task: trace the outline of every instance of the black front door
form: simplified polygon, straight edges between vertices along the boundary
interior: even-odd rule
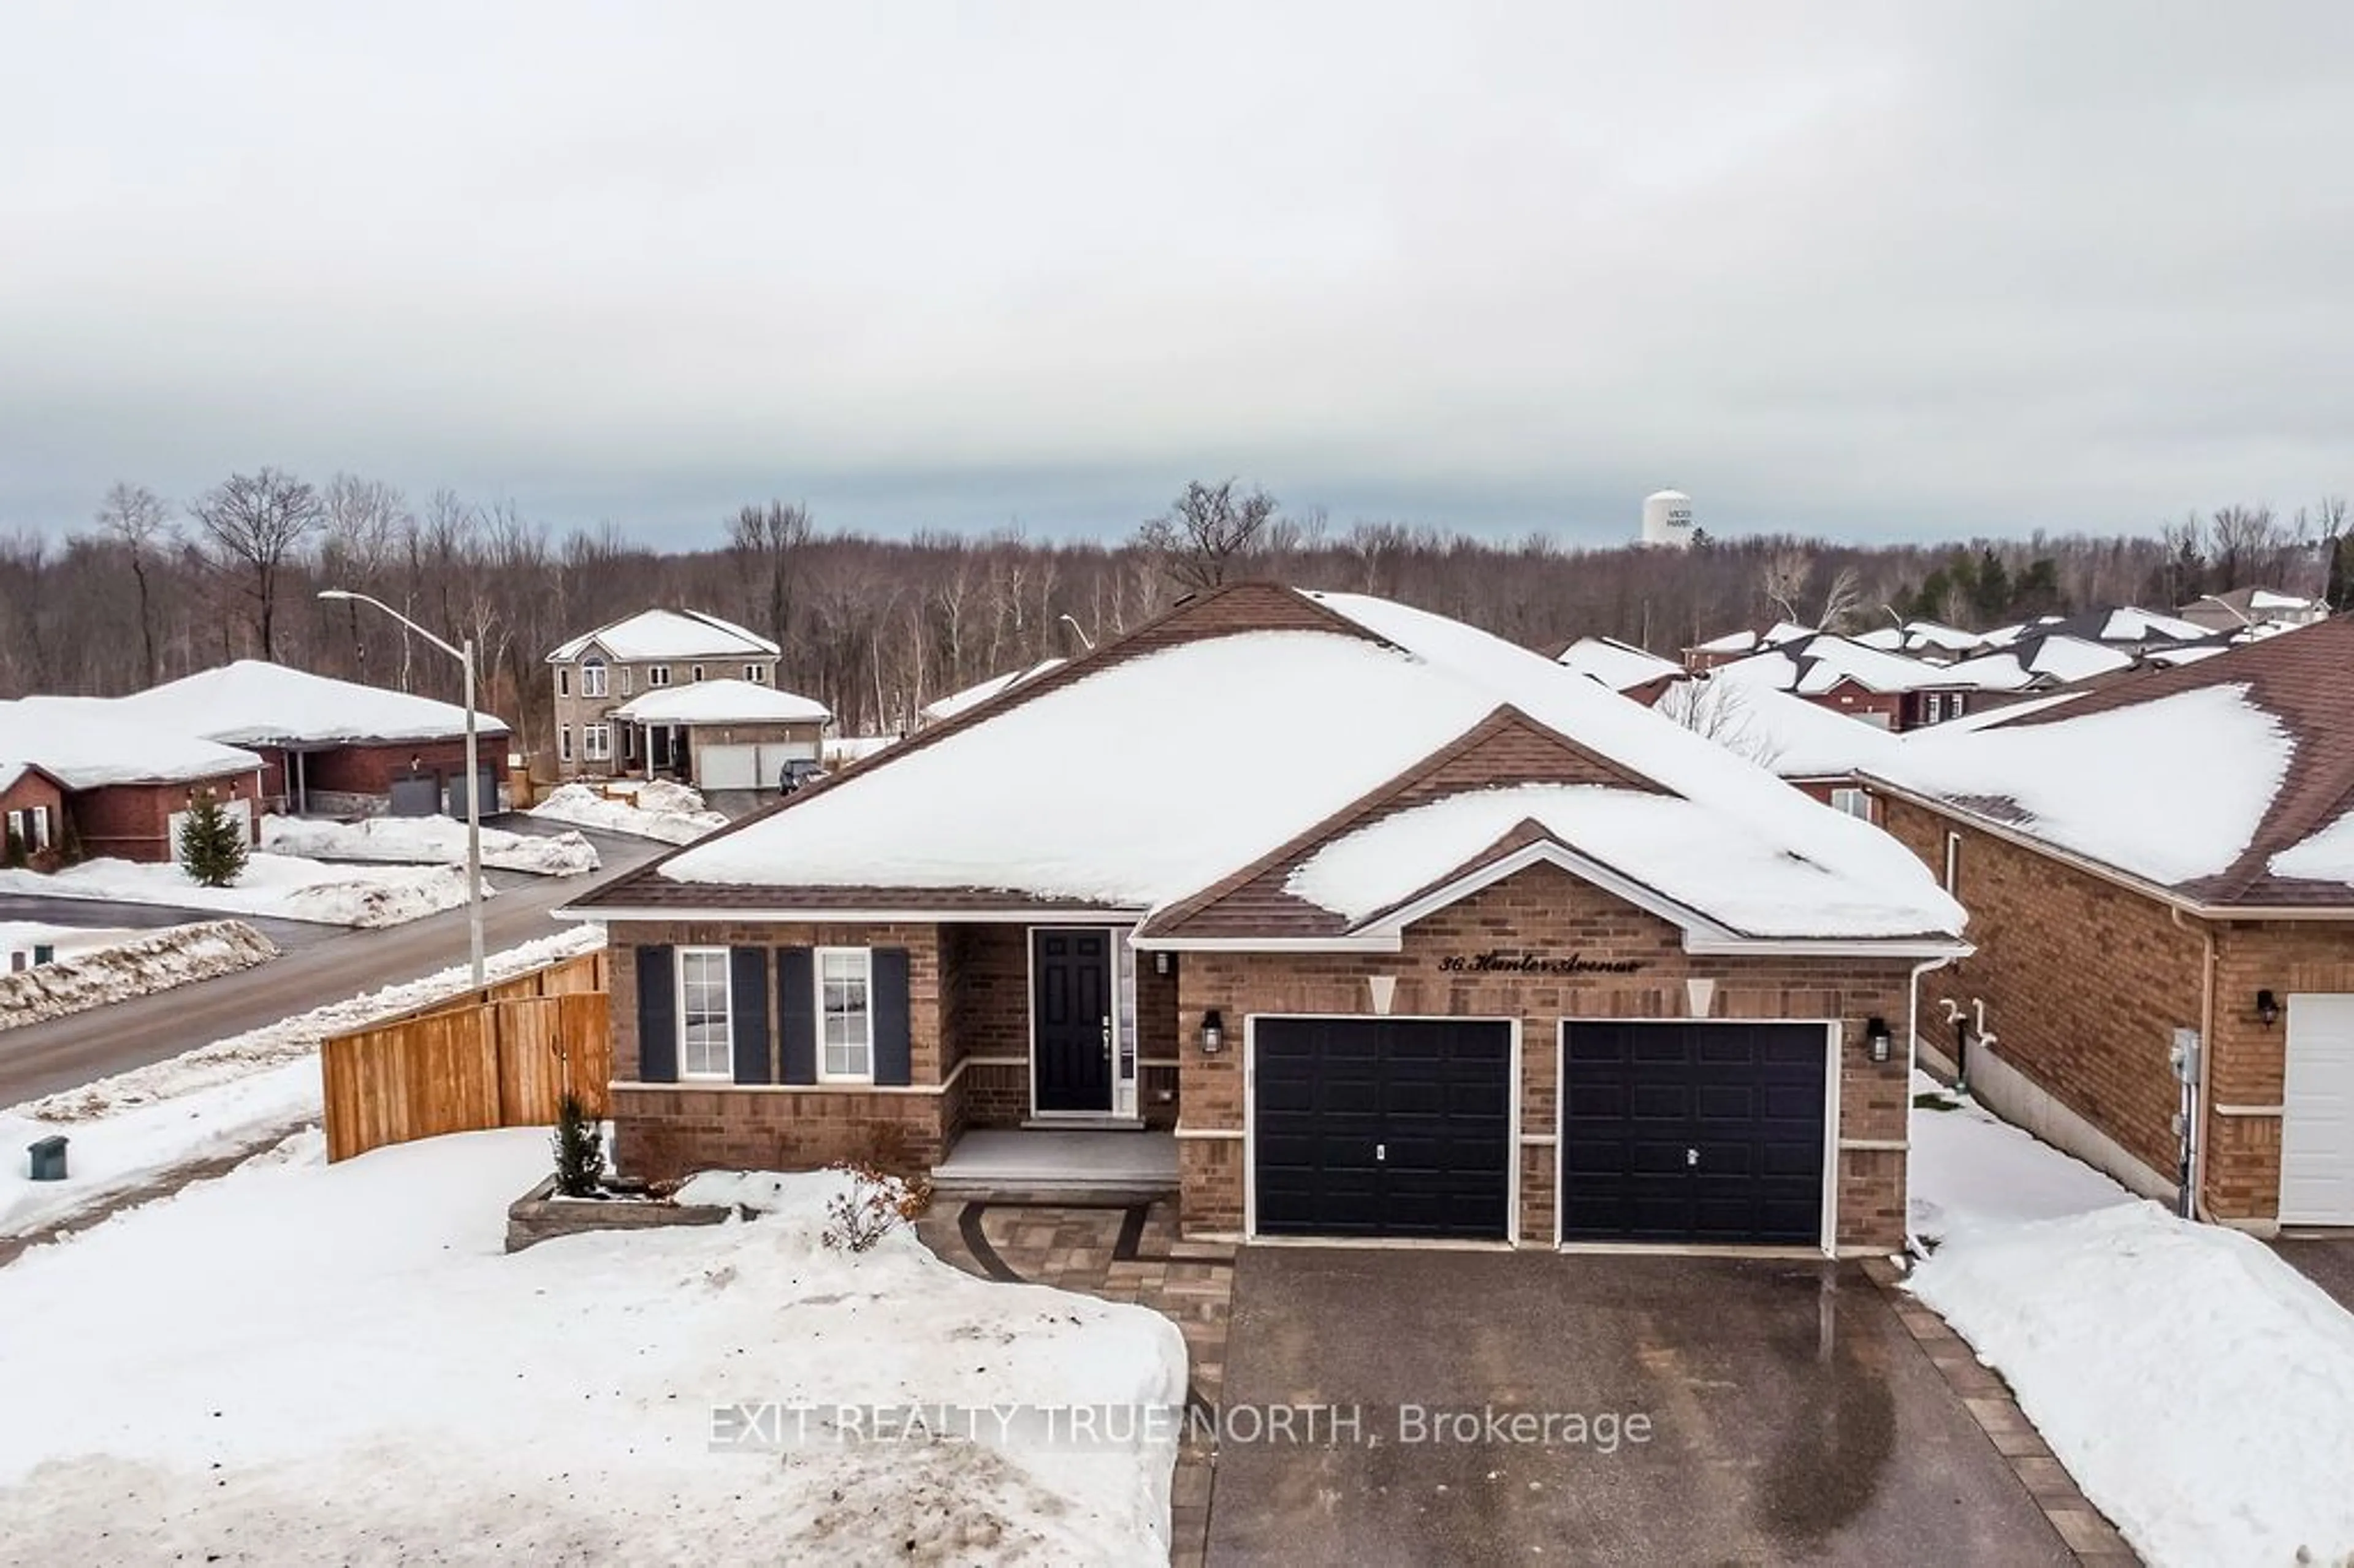
[[[1563,1240],[1809,1245],[1820,1242],[1825,1166],[1827,1042],[1825,1026],[1776,1022],[1573,1022],[1564,1026],[1561,1101],[1561,1232]]]
[[[1261,1016],[1253,1022],[1255,1221],[1262,1235],[1370,1236],[1502,1240],[1510,1234],[1511,1025],[1493,1021]]]
[[[1111,1035],[1112,997],[1111,934],[1104,929],[1045,929],[1034,931],[1033,1013],[1034,1098],[1036,1111],[1109,1113],[1113,1101]]]

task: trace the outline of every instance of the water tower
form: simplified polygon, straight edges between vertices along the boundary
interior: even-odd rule
[[[1678,490],[1665,489],[1650,494],[1643,502],[1639,543],[1647,546],[1685,549],[1691,548],[1693,525],[1692,498]]]

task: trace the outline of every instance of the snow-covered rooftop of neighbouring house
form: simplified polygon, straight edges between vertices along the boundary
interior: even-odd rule
[[[2032,633],[2006,644],[2003,649],[1964,660],[1947,668],[1951,677],[1982,691],[2020,691],[2039,681],[2068,684],[2131,668],[2135,659],[2126,652],[2074,636]]]
[[[1771,645],[1748,658],[1721,666],[1716,673],[1744,683],[1811,695],[1823,694],[1850,681],[1876,693],[1896,693],[1956,684],[1950,668],[1876,648],[1846,637],[1820,634],[1789,645]]]
[[[2165,667],[2193,663],[2229,652],[2225,645],[2209,643],[2151,650],[2143,656],[2152,663]]]
[[[240,660],[116,700],[120,708],[146,724],[186,729],[226,745],[258,746],[439,739],[463,735],[466,711],[461,705],[320,675],[260,660]],[[480,733],[504,735],[508,727],[493,715],[477,715]]]
[[[1684,671],[1679,662],[1611,638],[1584,637],[1570,644],[1559,656],[1558,662],[1597,682],[1614,691],[1621,692],[1650,682],[1681,675]]]
[[[2272,856],[2268,868],[2274,875],[2298,880],[2354,884],[2354,810],[2349,810],[2310,836]]]
[[[1909,740],[1897,758],[1872,770],[1897,785],[1954,800],[2008,800],[2017,810],[2016,825],[2051,842],[2165,885],[2221,874],[2247,850],[2286,775],[2293,749],[2291,737],[2275,718],[2249,701],[2244,685],[2222,685],[2187,691],[2133,706],[1946,736],[1932,728]]]
[[[619,661],[775,656],[780,651],[776,643],[741,626],[702,611],[655,609],[641,611],[566,641],[546,656],[549,662],[569,662],[579,657],[593,643]]]
[[[1467,791],[1389,815],[1325,845],[1290,874],[1285,891],[1357,922],[1392,907],[1474,859],[1524,822],[1532,822],[1559,842],[1666,897],[1746,934],[1769,937],[1874,937],[1930,929],[1944,922],[1919,889],[1860,883],[1763,839],[1743,822],[1679,797],[1589,785],[1534,784]]]
[[[2109,611],[2097,635],[2104,641],[2140,641],[2155,640],[2191,641],[2210,636],[2211,629],[2177,617],[2159,614],[2133,606],[2124,606]]]
[[[1786,779],[1832,779],[1874,766],[1893,755],[1903,740],[1888,729],[1762,684],[1723,683],[1711,679],[1686,680],[1666,689],[1655,710],[1740,756]]]
[[[831,711],[816,700],[771,686],[730,677],[652,689],[615,710],[615,716],[634,722],[688,725],[731,724],[827,723]]]
[[[1752,629],[1738,630],[1694,645],[1694,652],[1744,652],[1762,648],[1767,648],[1817,635],[1817,629],[1790,621],[1778,621],[1761,632]]]
[[[1070,670],[1002,707],[898,751],[768,816],[675,855],[650,874],[674,883],[721,886],[981,889],[1148,910],[1183,897],[1261,859],[1473,729],[1502,705],[1513,707],[1590,752],[1685,797],[1692,809],[1674,824],[1647,817],[1662,839],[1615,844],[1612,863],[1640,878],[1643,856],[1671,856],[1713,816],[1773,853],[1802,857],[1890,912],[1882,936],[1959,930],[1961,915],[1902,845],[1864,823],[1821,807],[1701,737],[1534,652],[1439,616],[1357,595],[1301,596],[1344,620],[1313,629],[1218,630]],[[626,902],[620,887],[587,904]]]
[[[0,703],[0,759],[37,766],[68,789],[79,790],[120,784],[186,781],[253,771],[262,765],[255,754],[186,733],[124,710],[115,700],[86,697],[31,696]]]
[[[927,704],[918,712],[926,721],[935,723],[952,718],[998,697],[1020,684],[1060,668],[1066,661],[1061,658],[1050,658],[1036,663],[1001,673]]]

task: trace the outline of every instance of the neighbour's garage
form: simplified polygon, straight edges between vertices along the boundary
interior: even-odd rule
[[[1252,1022],[1254,1225],[1258,1235],[1503,1240],[1511,1238],[1514,1025],[1493,1020],[1258,1016]]]
[[[2293,994],[2288,1000],[2283,1108],[2279,1218],[2282,1224],[2354,1225],[2354,994]]]
[[[812,739],[804,741],[771,741],[756,744],[698,745],[694,755],[696,787],[706,790],[776,789],[788,765],[792,762],[817,763],[820,745]]]
[[[1559,1145],[1561,1240],[1567,1242],[1818,1245],[1822,1242],[1825,1209],[1828,1030],[1824,1023],[1602,1021],[1563,1023]]]

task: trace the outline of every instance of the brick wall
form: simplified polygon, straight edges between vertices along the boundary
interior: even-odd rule
[[[2176,1168],[2178,1087],[2167,1063],[2174,1028],[2201,1025],[2205,944],[2198,922],[2178,928],[2165,905],[1904,800],[1882,800],[1884,826],[1942,877],[1948,831],[1962,835],[1957,895],[1971,916],[1967,932],[1977,954],[1922,978],[1920,1007],[1923,1035],[1950,1057],[1955,1045],[1940,1003],[1948,997],[1974,1014],[1973,1001],[1983,998],[1997,1054],[2153,1171],[2165,1175]]]
[[[310,789],[376,796],[387,795],[393,779],[410,776],[412,758],[419,765],[416,771],[447,780],[463,776],[465,746],[462,735],[455,738],[362,746],[346,746],[305,755],[298,766]],[[504,733],[495,732],[478,736],[478,755],[481,765],[502,777],[512,739]]]
[[[955,1086],[941,1094],[944,1009],[938,929],[931,925],[617,922],[610,927],[613,1075],[617,1084],[631,1083],[639,1071],[637,947],[643,945],[787,948],[836,946],[906,948],[909,954],[911,1089],[884,1090],[827,1086],[759,1086],[707,1084],[616,1090],[613,1113],[616,1163],[624,1172],[663,1178],[706,1168],[805,1168],[874,1152],[878,1138],[896,1139],[918,1167],[936,1163],[952,1139],[963,1115]],[[770,1050],[776,1050],[772,1005]]]
[[[170,816],[186,810],[196,791],[209,789],[222,802],[247,800],[256,826],[261,810],[258,773],[249,770],[189,782],[111,786],[72,793],[67,805],[83,851],[90,857],[110,856],[151,863],[170,862],[177,856],[170,833]]]
[[[1864,1020],[1875,1014],[1903,1030],[1912,968],[1908,960],[1691,957],[1675,927],[1551,866],[1535,866],[1416,923],[1397,955],[1187,953],[1178,978],[1182,1093],[1180,1150],[1185,1224],[1194,1232],[1240,1229],[1245,1173],[1239,1138],[1243,1121],[1243,1022],[1252,1013],[1372,1014],[1367,976],[1395,975],[1394,1015],[1505,1016],[1522,1021],[1522,1138],[1550,1135],[1557,1126],[1557,1024],[1570,1017],[1685,1017],[1687,978],[1715,979],[1714,1017],[1844,1021],[1839,1138],[1846,1142],[1903,1144],[1909,1100],[1902,1050],[1876,1066],[1861,1051]],[[1842,1149],[1839,1162],[1840,1246],[1875,1249],[1902,1245],[1904,1198],[1903,1151]],[[1442,958],[1498,948],[1642,962],[1637,974],[1532,977],[1442,971]],[[1553,1226],[1554,1150],[1525,1141],[1521,1152],[1522,1245],[1549,1245]],[[1222,1012],[1231,1047],[1213,1057],[1199,1049],[1201,1017],[1211,1007]]]
[[[66,820],[64,791],[47,776],[28,770],[0,792],[0,832],[5,832],[5,811],[45,811],[48,843],[47,851],[37,848],[30,827],[26,830],[26,841],[22,846],[28,864],[37,869],[51,869],[58,863],[62,849]]]
[[[2289,999],[2298,993],[2354,993],[2354,922],[2232,922],[2218,928],[2202,1198],[2216,1217],[2269,1221],[2278,1214],[2282,1118],[2264,1110],[2280,1106],[2285,1096]],[[2277,1022],[2264,1025],[2253,1009],[2259,989],[2271,989],[2284,1012]],[[2226,1114],[2233,1110],[2253,1110],[2259,1115]]]

